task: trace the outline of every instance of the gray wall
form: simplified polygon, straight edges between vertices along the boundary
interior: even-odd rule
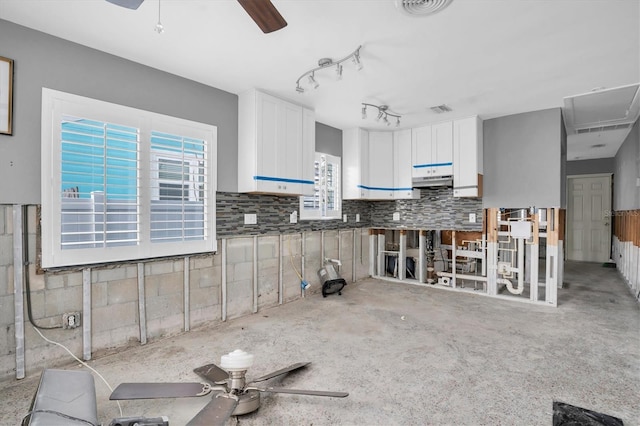
[[[564,197],[563,154],[563,127],[560,107],[544,110],[501,117],[484,121],[484,170],[483,207],[564,207]]]
[[[334,128],[318,122],[316,124],[316,152],[320,152],[340,157],[342,156],[342,130]]]
[[[585,160],[569,161],[567,163],[567,176],[576,175],[597,174],[614,173],[615,167],[615,157],[610,158],[594,159]]]
[[[615,156],[614,189],[614,210],[618,211],[640,209],[640,186],[638,186],[638,179],[640,179],[640,119],[635,124]]]
[[[237,191],[237,149],[238,99],[236,95],[138,64],[5,21],[0,19],[1,55],[14,60],[13,136],[0,135],[0,204],[39,204],[41,199],[40,166],[41,112],[41,89],[45,87],[110,102],[214,125],[218,127],[218,189],[224,191]]]

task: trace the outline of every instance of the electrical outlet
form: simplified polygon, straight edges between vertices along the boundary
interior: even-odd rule
[[[253,224],[257,224],[257,215],[255,214],[244,214],[244,224],[247,225]]]
[[[81,324],[81,313],[79,312],[71,312],[63,314],[63,329],[71,329],[79,327]]]
[[[347,214],[343,214],[343,222],[348,222],[348,218]]]
[[[356,220],[356,222],[360,222],[360,214],[358,214],[360,213],[356,214],[355,222]]]
[[[398,212],[394,212],[392,217],[393,221],[399,221],[400,219],[400,213]]]
[[[476,221],[476,214],[474,213],[469,213],[469,222],[471,223],[475,223]]]
[[[297,223],[298,220],[297,211],[293,211],[290,215],[290,223],[293,224]]]

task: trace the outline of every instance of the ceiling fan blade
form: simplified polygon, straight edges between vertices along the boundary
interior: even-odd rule
[[[225,370],[221,368],[214,364],[209,364],[202,366],[192,370],[201,377],[211,382],[215,383],[219,383],[223,382],[229,378],[229,373]]]
[[[251,383],[253,383],[267,380],[286,373],[302,368],[310,364],[310,362],[300,362],[302,363],[297,363],[276,371],[270,373],[253,380]]]
[[[287,26],[287,23],[275,7],[270,0],[238,0],[239,3],[256,23],[264,33],[268,33],[279,30]]]
[[[257,389],[263,392],[283,393],[292,394],[297,394],[315,396],[321,396],[343,398],[349,395],[347,392],[318,391],[312,390],[304,390],[272,387]]]
[[[185,383],[122,383],[114,390],[110,396],[109,400],[149,399],[164,398],[194,397],[205,395],[211,391],[206,384],[194,382],[187,382]]]
[[[192,419],[187,424],[187,426],[224,426],[238,404],[238,400],[226,397],[213,397],[211,401]]]
[[[130,9],[134,10],[138,9],[138,8],[144,0],[105,0],[113,4]]]

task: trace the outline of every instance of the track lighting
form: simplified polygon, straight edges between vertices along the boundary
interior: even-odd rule
[[[396,122],[395,126],[398,127],[400,124],[400,115],[394,114],[389,112],[389,108],[387,105],[383,105],[379,106],[367,103],[362,103],[363,107],[362,108],[362,119],[367,119],[367,107],[377,108],[378,112],[377,116],[375,120],[378,123],[381,119],[388,127],[391,123],[388,119],[389,116],[396,118]]]
[[[358,70],[362,70],[362,63],[360,59],[360,50],[362,46],[358,46],[358,48],[353,52],[340,60],[334,61],[330,58],[322,58],[318,60],[318,67],[312,69],[302,74],[296,81],[296,91],[299,93],[304,93],[304,88],[300,86],[300,82],[306,75],[308,78],[309,84],[316,88],[320,85],[318,83],[315,79],[315,72],[335,65],[336,67],[336,79],[341,81],[342,77],[343,67],[342,63],[350,59],[352,59]]]
[[[158,21],[154,29],[158,34],[162,34],[164,31],[164,27],[161,22],[160,16],[161,8],[160,10],[161,5],[160,0],[158,0]]]

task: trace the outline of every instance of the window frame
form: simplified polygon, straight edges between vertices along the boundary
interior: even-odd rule
[[[42,88],[41,163],[41,198],[42,268],[49,268],[129,261],[151,258],[185,255],[217,251],[216,228],[217,126],[192,121],[49,89]],[[61,164],[61,129],[62,117],[68,115],[133,127],[139,129],[138,169],[138,244],[127,246],[61,249],[62,224],[61,211],[63,194]],[[151,180],[152,132],[162,132],[206,141],[206,164],[205,181],[206,189],[203,212],[204,238],[196,241],[151,242],[151,203],[152,197]]]
[[[310,209],[305,208],[305,198],[315,197],[315,190],[313,196],[300,196],[299,200],[300,220],[331,220],[342,219],[342,202],[341,183],[342,179],[341,174],[341,157],[321,152],[314,152],[314,181],[317,172],[319,182],[314,183],[314,190],[316,184],[320,193],[318,208]],[[329,162],[335,165],[335,171],[338,176],[334,176],[335,182],[332,187],[336,195],[334,202],[337,204],[338,208],[334,210],[327,210],[327,201],[326,196],[327,192],[327,182],[326,175],[323,177],[321,171],[316,171],[322,161],[323,157]],[[322,194],[326,195],[323,198]]]

